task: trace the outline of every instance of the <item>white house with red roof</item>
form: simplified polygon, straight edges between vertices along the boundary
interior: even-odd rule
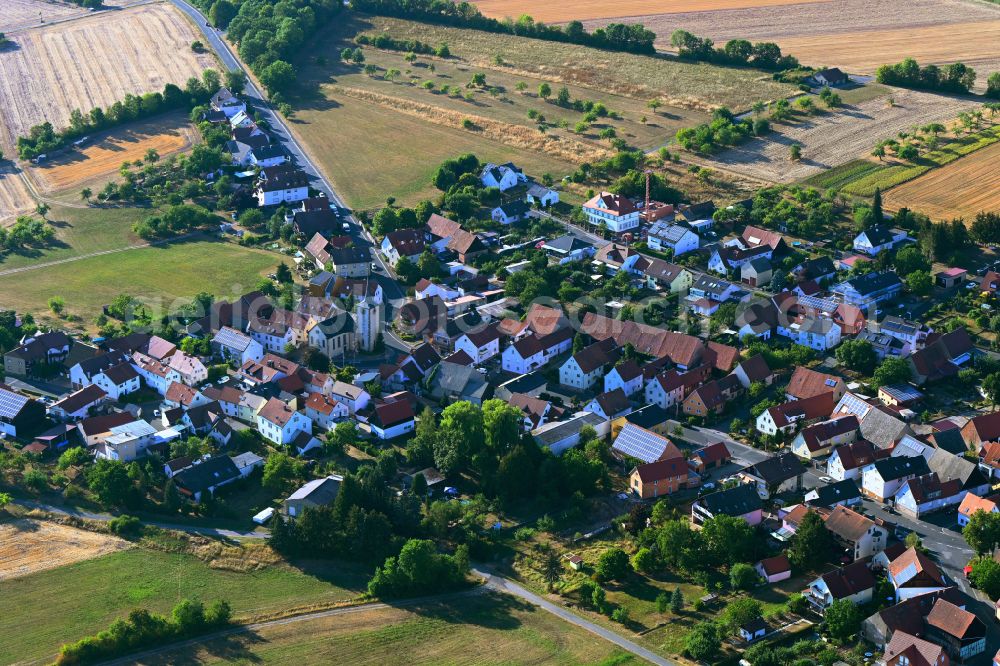
[[[607,192],[602,192],[583,204],[582,209],[587,218],[589,223],[595,226],[603,225],[610,231],[616,234],[638,228],[640,211],[627,196]]]

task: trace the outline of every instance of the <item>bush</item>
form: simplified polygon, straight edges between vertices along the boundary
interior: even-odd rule
[[[730,577],[730,584],[733,589],[740,590],[747,590],[757,585],[761,578],[756,571],[751,565],[744,563],[738,563],[731,566]]]
[[[137,517],[129,515],[124,515],[113,518],[108,522],[108,526],[111,532],[119,536],[126,537],[135,537],[140,535],[143,529],[141,522]]]

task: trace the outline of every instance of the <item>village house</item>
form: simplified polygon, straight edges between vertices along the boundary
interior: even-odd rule
[[[925,459],[921,457],[899,456],[876,460],[862,468],[861,487],[863,494],[878,501],[882,501],[894,497],[906,481],[915,477],[924,475],[930,472]]]
[[[582,391],[589,389],[600,379],[604,377],[604,370],[606,366],[617,361],[621,353],[620,349],[612,338],[608,338],[590,344],[568,358],[560,367],[559,371],[560,385]]]
[[[759,383],[768,386],[772,384],[774,380],[774,374],[769,367],[766,361],[762,355],[759,354],[741,361],[736,367],[733,373],[739,380],[742,386],[748,389],[753,383]]]
[[[479,406],[488,397],[489,384],[483,373],[479,372],[472,364],[472,360],[467,364],[451,361],[455,356],[465,356],[465,352],[458,352],[445,359],[431,372],[427,381],[427,387],[430,397],[436,400],[443,400],[454,401],[463,400]]]
[[[910,425],[901,419],[896,414],[876,400],[872,401],[853,393],[846,392],[832,412],[833,417],[846,414],[853,414],[858,418],[860,427],[860,437],[867,440],[880,449],[889,449],[905,435],[910,435],[913,431]]]
[[[791,578],[791,566],[786,554],[782,553],[781,554],[761,560],[755,564],[755,569],[760,577],[768,584],[772,584]]]
[[[830,454],[833,448],[856,441],[859,430],[859,423],[856,417],[852,415],[847,415],[813,424],[803,429],[792,441],[790,447],[792,452],[801,458],[812,460]]]
[[[770,285],[773,275],[773,271],[771,261],[764,257],[757,257],[744,264],[740,268],[740,278],[741,282],[751,287],[764,287]]]
[[[309,179],[306,173],[295,168],[261,178],[256,185],[254,192],[259,207],[275,206],[284,203],[292,203],[301,201],[309,196]],[[276,167],[268,167],[263,170],[262,174],[266,173],[268,169],[281,169],[284,165]]]
[[[876,225],[860,232],[853,240],[853,247],[854,251],[870,256],[875,256],[881,252],[890,250],[907,239],[906,231],[891,229],[881,225]]]
[[[39,333],[23,339],[20,345],[4,354],[3,361],[6,374],[24,377],[31,375],[33,370],[38,366],[45,366],[62,363],[69,355],[73,342],[66,334],[60,331],[54,331],[46,333]]]
[[[631,396],[643,390],[643,369],[632,359],[622,362],[620,362],[605,375],[604,380],[604,391],[607,393],[619,388],[623,390],[626,396]]]
[[[896,316],[888,315],[877,325],[879,332],[901,342],[903,355],[912,354],[925,345],[927,337],[934,331],[928,327],[919,323],[910,321]]]
[[[639,210],[631,200],[623,195],[613,194],[609,192],[602,192],[583,204],[582,209],[587,218],[588,223],[596,227],[602,226],[612,233],[619,234],[639,227]]]
[[[745,468],[739,472],[739,477],[748,485],[752,485],[763,500],[784,492],[796,492],[801,490],[803,478],[806,469],[795,455],[790,453],[784,453],[766,459]]]
[[[211,107],[215,110],[224,114],[227,118],[231,118],[238,113],[246,111],[246,105],[240,98],[235,95],[227,88],[223,87],[216,93],[212,97],[210,101]]]
[[[810,77],[815,85],[822,87],[836,87],[845,85],[851,82],[850,77],[838,68],[826,68],[816,72]]]
[[[769,260],[773,257],[773,251],[767,244],[744,249],[735,244],[734,246],[718,246],[712,251],[707,266],[708,270],[724,277],[731,273],[738,273],[742,266],[756,259],[763,258]]]
[[[485,164],[480,173],[480,180],[484,187],[493,187],[497,188],[502,192],[506,191],[515,187],[522,183],[527,182],[527,178],[521,169],[509,162],[501,165],[490,163]]]
[[[221,455],[197,461],[174,474],[172,478],[179,492],[195,503],[199,503],[205,495],[214,496],[216,490],[221,487],[234,482],[244,477],[230,456]]]
[[[939,598],[935,602],[930,612],[926,617],[927,631],[926,635],[928,639],[942,646],[950,657],[957,662],[965,662],[976,656],[985,652],[987,643],[987,629],[985,623],[973,613],[958,606],[943,598]]]
[[[43,404],[26,395],[14,391],[9,385],[0,383],[0,432],[10,437],[29,437],[40,431],[45,424],[46,410]]]
[[[644,395],[647,403],[657,406],[665,410],[673,406],[682,405],[685,398],[691,391],[705,382],[711,376],[711,368],[707,366],[700,366],[688,372],[679,372],[676,368],[656,375],[647,382]]]
[[[417,261],[425,248],[424,234],[421,230],[413,229],[403,229],[388,232],[383,239],[380,246],[382,253],[392,266],[396,266],[399,260],[404,257],[413,262]]]
[[[311,420],[317,427],[326,430],[333,428],[337,422],[349,418],[348,408],[342,403],[320,393],[312,393],[305,403],[305,416]]]
[[[833,393],[833,401],[839,401],[846,391],[846,385],[843,379],[834,375],[818,372],[798,365],[793,373],[786,388],[786,399],[791,400],[799,400],[812,397],[826,393]]]
[[[901,293],[903,284],[897,274],[893,272],[879,272],[875,271],[858,277],[851,278],[832,287],[831,292],[847,304],[856,306],[872,316],[879,303],[893,299]]]
[[[707,475],[713,470],[721,467],[728,463],[732,460],[732,454],[723,442],[717,442],[698,449],[692,453],[688,461],[689,466],[695,471],[702,475]]]
[[[225,360],[234,360],[241,366],[249,361],[258,361],[264,356],[264,350],[262,345],[248,335],[224,325],[213,338],[211,344],[213,353]]]
[[[312,434],[312,422],[303,414],[297,411],[284,402],[276,398],[270,398],[256,415],[256,426],[261,435],[278,446],[285,446],[290,445],[300,433]]]
[[[573,338],[573,330],[569,328],[564,328],[546,335],[530,335],[516,342],[505,349],[502,354],[502,368],[506,371],[518,374],[525,374],[546,365],[555,357],[571,349]]]
[[[99,372],[93,376],[93,383],[106,392],[111,399],[118,400],[141,389],[141,376],[133,365],[127,362],[121,362]]]
[[[895,495],[895,505],[902,515],[906,515],[912,518],[920,519],[923,515],[949,507],[959,503],[964,495],[961,481],[957,479],[950,479],[943,481],[936,472],[932,472],[905,481]]]
[[[721,490],[702,496],[693,502],[691,508],[691,519],[692,527],[699,528],[708,520],[720,515],[726,515],[743,519],[752,527],[761,523],[763,519],[762,506],[762,501],[753,484],[742,484],[731,488]]]
[[[526,219],[530,210],[530,206],[527,201],[518,199],[499,204],[491,210],[491,219],[502,224],[507,225]]]
[[[833,536],[836,542],[845,548],[848,556],[855,560],[870,557],[885,549],[888,544],[889,532],[884,526],[842,505],[836,505],[825,518],[824,525]]]
[[[413,431],[415,427],[415,417],[412,406],[408,400],[402,399],[377,405],[369,422],[372,433],[382,440],[390,440]]]
[[[956,376],[963,366],[972,359],[975,352],[974,343],[963,326],[942,335],[932,334],[927,337],[925,346],[912,354],[909,358],[915,384],[920,385]]]
[[[612,444],[612,453],[620,458],[625,458],[638,460],[644,463],[650,463],[684,457],[680,451],[669,438],[633,424],[627,422],[622,428]]]
[[[530,204],[539,206],[543,208],[547,208],[559,202],[559,194],[557,191],[534,182],[529,182],[528,188],[525,195],[526,201]]]
[[[769,408],[760,414],[756,421],[756,429],[761,433],[776,437],[779,433],[788,434],[793,432],[801,425],[822,417],[829,415],[834,405],[833,393],[822,393],[811,397],[794,400]]]
[[[683,402],[682,409],[686,415],[705,417],[709,415],[717,415],[722,413],[727,403],[742,393],[743,389],[738,378],[732,373],[720,379],[710,381],[694,389]]]
[[[836,274],[836,269],[831,259],[827,256],[821,256],[819,257],[811,258],[796,266],[792,271],[794,276],[801,281],[810,281],[814,282],[818,285],[826,284],[835,278]]]
[[[998,508],[998,500],[996,497],[984,498],[970,492],[965,495],[960,504],[958,509],[957,520],[959,527],[963,527],[967,525],[973,514],[978,511],[982,511],[986,513],[996,513],[1000,512],[1000,508]]]
[[[697,251],[700,246],[700,237],[690,229],[681,225],[660,221],[651,225],[647,233],[647,243],[650,249],[661,251],[669,250],[675,258],[692,251]]]
[[[912,546],[889,563],[887,571],[888,579],[894,589],[897,602],[923,594],[939,591],[948,586],[948,582],[937,565],[927,555]]]
[[[629,486],[633,494],[641,499],[653,499],[695,486],[699,483],[699,479],[689,468],[683,456],[642,464],[633,468],[629,477]]]
[[[861,492],[854,480],[846,479],[818,486],[805,494],[804,501],[809,507],[831,509],[836,506],[853,506],[861,504],[862,500]]]
[[[625,393],[621,388],[619,388],[597,395],[585,408],[586,411],[596,414],[609,421],[624,415],[631,411],[632,407]]]
[[[904,631],[897,631],[890,642],[886,645],[882,661],[878,663],[888,666],[950,666],[950,659],[942,646],[923,639]]]
[[[147,386],[161,395],[165,395],[167,388],[171,382],[181,382],[181,377],[180,373],[166,364],[143,353],[137,351],[132,354],[132,365],[136,372],[140,375]]]
[[[65,422],[78,420],[88,415],[95,410],[109,401],[108,394],[97,385],[89,385],[70,394],[51,405],[48,411],[52,418]]]
[[[636,267],[646,279],[647,287],[651,289],[666,288],[670,293],[682,296],[687,294],[694,281],[692,272],[676,264],[670,263],[658,258],[644,257],[642,262],[636,262]]]
[[[593,245],[575,236],[568,234],[544,242],[541,249],[551,257],[557,260],[560,265],[593,257],[596,251]]]
[[[454,342],[454,351],[465,351],[475,364],[482,364],[500,353],[500,334],[495,324],[484,324],[475,329],[462,333]]]
[[[859,560],[820,576],[811,582],[804,595],[821,615],[825,610],[836,601],[847,600],[856,605],[864,605],[871,601],[876,583],[875,578],[864,560]]]
[[[337,496],[343,477],[339,475],[332,474],[323,478],[311,480],[299,488],[282,502],[282,513],[290,519],[294,519],[301,516],[306,510],[331,505]]]

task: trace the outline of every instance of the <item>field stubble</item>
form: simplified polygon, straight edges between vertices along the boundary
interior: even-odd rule
[[[0,524],[0,582],[11,579],[124,550],[133,547],[130,543],[119,538],[52,522],[23,518]]]
[[[166,4],[153,4],[114,12],[103,12],[78,20],[18,33],[11,37],[16,47],[0,57],[0,145],[9,150],[13,147],[16,137],[25,134],[30,127],[48,120],[58,129],[67,126],[71,110],[78,108],[85,112],[96,106],[107,106],[130,93],[137,94],[160,90],[169,82],[183,85],[188,78],[216,65],[213,55],[192,53],[190,44],[195,37],[194,28],[176,9]]]

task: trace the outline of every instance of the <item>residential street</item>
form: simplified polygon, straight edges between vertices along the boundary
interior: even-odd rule
[[[256,86],[250,72],[235,56],[219,31],[209,25],[205,16],[184,0],[171,0],[172,3],[192,19],[225,66],[231,70],[243,70],[248,79],[243,94],[248,103],[270,126],[270,131],[288,154],[292,162],[298,165],[312,180],[312,187],[324,193],[334,205],[343,210],[349,210],[320,169],[314,164],[291,131],[283,118],[264,97],[261,90]],[[374,240],[351,212],[346,218],[351,226],[351,235],[357,245],[368,245],[372,247],[371,259],[378,268],[372,275],[382,287],[385,298],[385,321],[391,321],[394,313],[405,301],[405,293],[393,276],[390,268],[376,250]],[[387,328],[383,330],[387,344],[402,351],[411,347]]]

